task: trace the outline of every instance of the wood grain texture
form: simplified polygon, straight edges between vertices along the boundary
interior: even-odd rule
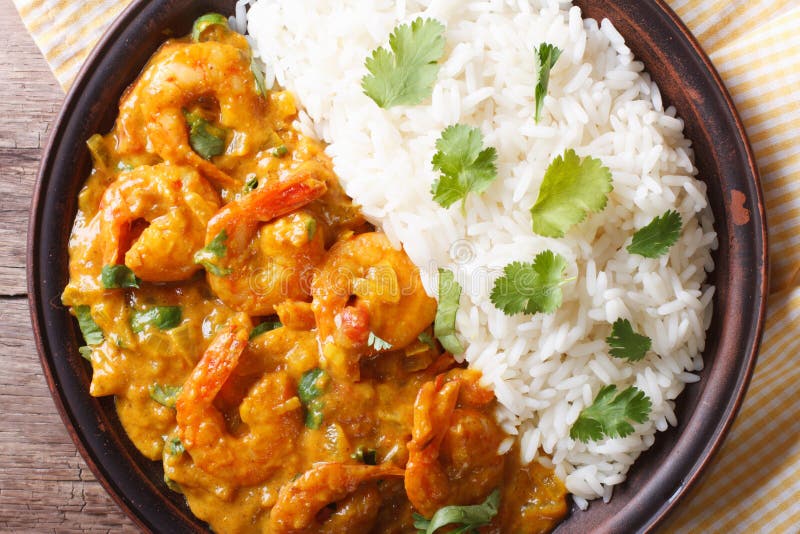
[[[26,290],[25,263],[26,232],[30,202],[41,151],[47,139],[64,95],[21,21],[11,0],[0,0],[0,89],[0,179],[2,186],[0,197],[0,417],[0,532],[139,532],[132,522],[123,514],[90,472],[67,433],[51,399],[40,365],[31,331]]]

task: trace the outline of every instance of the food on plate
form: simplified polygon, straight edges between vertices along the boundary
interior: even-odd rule
[[[653,445],[656,433],[676,424],[674,401],[685,385],[698,380],[714,288],[705,282],[716,240],[703,182],[697,179],[682,124],[609,21],[583,20],[579,9],[556,0],[374,3],[342,0],[239,0],[232,19],[211,13],[196,20],[191,35],[165,42],[123,96],[114,130],[87,141],[95,165],[81,194],[70,243],[70,279],[61,299],[74,313],[86,343],[79,351],[92,365],[91,395],[115,395],[118,417],[134,445],[149,459],[162,459],[166,486],[184,495],[192,512],[218,532],[547,532],[567,515],[567,493],[581,509],[598,496],[607,501],[640,453]]]
[[[609,499],[639,455],[654,443],[657,433],[677,424],[675,400],[687,384],[698,381],[715,288],[705,278],[715,268],[711,252],[718,245],[704,183],[693,164],[691,142],[683,136],[683,123],[609,20],[582,19],[580,8],[559,0],[409,0],[402,2],[362,2],[355,0],[243,0],[237,3],[241,21],[248,3],[246,29],[265,68],[265,83],[290,90],[302,105],[298,125],[303,132],[321,139],[346,192],[360,204],[364,215],[417,265],[427,291],[447,306],[438,325],[441,340],[451,352],[477,370],[498,399],[498,424],[516,439],[524,463],[537,460],[553,466],[580,508],[597,498]]]
[[[493,415],[498,401],[480,382],[480,373],[455,360],[436,339],[437,301],[426,293],[416,265],[368,222],[342,189],[321,144],[294,128],[298,109],[290,92],[263,87],[253,69],[249,43],[218,14],[198,18],[192,36],[166,41],[123,97],[114,130],[88,140],[95,167],[81,192],[70,244],[70,280],[61,298],[74,312],[86,343],[80,353],[92,364],[92,395],[114,395],[119,418],[131,441],[146,458],[163,461],[165,485],[184,495],[192,512],[218,532],[404,532],[422,528],[432,532],[445,525],[503,531],[524,520],[523,532],[550,531],[567,513],[566,490],[550,469],[538,463],[524,464]]]

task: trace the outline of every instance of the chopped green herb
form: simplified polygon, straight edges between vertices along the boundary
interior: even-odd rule
[[[143,331],[147,325],[151,325],[161,330],[169,330],[179,325],[182,320],[182,310],[180,306],[156,306],[145,310],[132,310],[130,321],[131,327],[134,333],[139,333]]]
[[[647,225],[635,232],[631,243],[627,248],[628,252],[650,258],[655,258],[667,253],[669,249],[679,238],[682,225],[682,219],[679,213],[670,209],[662,215],[656,217]]]
[[[351,456],[352,459],[363,463],[367,465],[377,465],[377,451],[374,449],[368,449],[362,446],[358,446],[356,450]]]
[[[464,349],[456,335],[455,324],[462,288],[456,280],[453,272],[445,269],[439,268],[439,299],[434,324],[434,335],[448,352],[455,355],[462,354]]]
[[[496,488],[482,504],[465,506],[447,506],[439,509],[429,521],[417,513],[413,513],[414,525],[420,534],[432,534],[446,525],[454,525],[457,529],[450,531],[459,533],[478,532],[479,527],[488,525],[497,514],[499,509],[500,493]]]
[[[519,313],[534,314],[539,312],[552,313],[561,306],[563,297],[561,287],[571,280],[562,278],[568,262],[561,255],[549,250],[545,250],[537,255],[532,263],[513,262],[505,267],[503,276],[497,279],[490,296],[492,303],[507,315],[513,315]]]
[[[92,347],[88,346],[82,346],[78,348],[80,355],[85,359],[90,362],[92,361],[92,355],[93,351]]]
[[[254,56],[251,60],[250,68],[255,80],[257,94],[262,96],[267,94],[267,89],[264,74],[257,61]]]
[[[444,53],[445,45],[445,27],[438,20],[417,18],[413,22],[395,27],[389,38],[389,50],[383,47],[376,48],[364,63],[369,73],[362,78],[362,86],[364,93],[380,107],[386,109],[399,105],[415,105],[420,103],[431,95],[439,70],[438,62]]]
[[[101,343],[104,338],[103,332],[91,316],[91,311],[89,305],[82,305],[74,308],[74,311],[82,334],[87,345],[96,345]]]
[[[483,148],[483,136],[480,129],[460,124],[456,124],[445,129],[436,143],[437,151],[432,160],[433,168],[442,174],[433,182],[431,191],[434,200],[446,209],[460,200],[464,209],[467,193],[483,193],[497,177],[497,153],[494,147]]]
[[[130,171],[134,169],[133,165],[130,164],[126,162],[120,160],[117,164],[117,170],[121,172],[128,171]]]
[[[178,397],[182,391],[182,386],[175,386],[163,385],[156,383],[150,385],[149,390],[149,394],[152,399],[162,405],[170,408],[174,408]]]
[[[220,26],[227,30],[229,29],[228,21],[226,17],[218,13],[208,13],[201,16],[194,22],[191,34],[191,37],[194,42],[202,41],[205,31],[214,26]]]
[[[204,159],[209,160],[213,157],[224,153],[226,148],[227,130],[213,125],[198,114],[186,112],[184,114],[190,130],[189,137],[190,144],[193,150]]]
[[[650,349],[652,343],[649,337],[639,334],[634,331],[630,321],[620,318],[613,323],[611,335],[605,339],[610,348],[610,354],[615,357],[629,360],[630,361],[638,361],[642,359]]]
[[[535,100],[536,104],[535,113],[535,122],[539,122],[544,102],[548,89],[550,73],[561,54],[562,50],[554,45],[546,43],[542,43],[534,52],[536,63],[536,69],[538,76],[537,84],[535,90]]]
[[[422,343],[426,344],[429,347],[434,350],[436,349],[436,344],[434,340],[430,334],[426,332],[422,332],[418,337],[418,340]]]
[[[311,429],[318,429],[322,423],[324,403],[320,398],[326,389],[329,377],[325,371],[319,368],[315,368],[308,371],[303,374],[298,385],[298,397],[305,408],[306,415],[305,420],[305,425]]]
[[[247,180],[243,189],[243,193],[250,193],[258,187],[258,179],[253,173]]]
[[[568,149],[549,165],[542,182],[537,200],[531,211],[534,232],[545,237],[563,237],[569,228],[585,219],[588,212],[598,212],[603,210],[607,203],[607,194],[613,190],[611,171],[598,159],[587,157],[581,160],[574,150]]]
[[[374,349],[379,351],[388,350],[392,348],[392,344],[384,340],[376,335],[370,331],[368,337],[367,346],[373,347]]]
[[[105,289],[128,288],[139,288],[141,281],[133,272],[130,268],[123,264],[118,265],[106,265],[102,268],[101,275],[101,280],[102,284]]]
[[[194,256],[194,262],[203,266],[208,272],[214,276],[223,277],[228,275],[233,271],[229,268],[222,268],[215,263],[215,260],[224,257],[227,251],[226,242],[228,238],[227,232],[223,229],[203,248],[197,251]]]
[[[264,333],[274,330],[283,326],[280,321],[264,321],[258,325],[253,328],[250,333],[249,338],[251,340],[255,338]]]
[[[308,241],[312,241],[316,233],[317,229],[317,220],[312,217],[307,220],[306,225],[306,229]]]
[[[174,455],[179,455],[185,453],[185,447],[179,438],[175,437],[166,442],[166,446],[169,454]]]
[[[315,368],[304,372],[298,385],[298,396],[301,402],[305,404],[322,395],[327,384],[328,376],[324,370],[319,368]]]
[[[649,416],[652,404],[649,398],[635,386],[631,386],[614,397],[617,388],[613,384],[602,387],[591,405],[583,409],[570,430],[570,437],[584,442],[600,440],[604,437],[614,438],[628,436],[635,430],[629,421],[640,423],[645,422]]]
[[[276,158],[282,158],[288,154],[288,149],[285,145],[281,145],[281,146],[276,147],[271,150],[271,155]]]
[[[313,399],[306,407],[305,427],[314,430],[319,429],[322,423],[324,416],[322,411],[324,407],[324,403],[318,399]]]

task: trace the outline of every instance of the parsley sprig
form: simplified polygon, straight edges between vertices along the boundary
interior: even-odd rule
[[[669,210],[662,215],[655,217],[650,223],[639,230],[634,234],[632,242],[627,248],[628,252],[650,258],[655,258],[667,253],[669,249],[679,238],[682,225],[682,220],[680,214],[673,210]]]
[[[608,194],[613,190],[611,171],[598,159],[588,157],[581,159],[573,149],[567,149],[563,155],[555,158],[546,171],[539,192],[537,200],[531,211],[533,230],[537,234],[548,237],[562,237],[573,225],[583,221],[589,212],[598,212],[603,210],[607,204]]]
[[[535,100],[536,104],[535,113],[535,122],[538,123],[540,119],[545,97],[548,91],[550,72],[562,53],[561,49],[551,44],[543,43],[535,49],[536,69],[538,76],[537,84],[535,90]]]
[[[591,405],[583,409],[570,430],[570,438],[585,442],[601,440],[605,437],[613,438],[629,436],[635,430],[630,422],[643,423],[648,419],[652,405],[651,400],[640,390],[634,386],[629,387],[615,396],[617,388],[614,384],[602,387]]]
[[[520,313],[533,314],[540,312],[551,313],[561,306],[563,297],[561,287],[572,279],[564,279],[563,274],[567,264],[566,259],[550,250],[545,250],[537,255],[532,263],[514,262],[505,267],[503,276],[497,279],[490,296],[492,303],[507,315],[512,315]]]
[[[629,320],[620,318],[613,323],[611,335],[605,339],[610,348],[610,353],[612,356],[630,361],[638,361],[642,359],[651,348],[652,342],[650,338],[635,332]]]
[[[432,160],[433,169],[442,173],[432,184],[431,192],[435,201],[445,208],[460,200],[464,209],[467,193],[483,193],[497,177],[497,150],[493,147],[483,148],[483,135],[479,129],[458,123],[445,129],[436,143],[437,151]]]
[[[423,19],[419,17],[410,24],[398,25],[389,36],[389,49],[378,47],[364,63],[369,73],[362,78],[362,86],[364,93],[384,109],[399,105],[415,105],[430,97],[439,69],[438,62],[444,53],[445,46],[444,25],[435,19]]]

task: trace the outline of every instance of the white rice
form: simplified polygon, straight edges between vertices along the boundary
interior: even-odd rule
[[[266,68],[267,80],[292,90],[302,105],[300,129],[325,141],[344,187],[373,222],[420,267],[427,290],[436,292],[438,266],[453,270],[464,289],[457,321],[470,366],[479,369],[499,400],[498,418],[506,432],[519,436],[523,458],[552,464],[581,508],[594,498],[610,499],[612,486],[621,483],[636,458],[653,443],[655,433],[675,424],[674,400],[687,384],[698,380],[714,288],[703,284],[714,265],[709,251],[717,246],[703,181],[696,180],[691,147],[673,107],[664,109],[660,92],[609,21],[582,20],[579,8],[559,0],[259,0],[248,11],[248,30]],[[361,92],[365,58],[385,41],[394,27],[420,16],[436,18],[446,25],[447,48],[432,97],[420,105],[382,110]],[[612,171],[614,188],[604,212],[590,216],[558,240],[533,234],[529,215],[547,165],[567,148],[601,159]],[[487,144],[497,148],[499,177],[485,194],[468,196],[465,210],[442,208],[431,199],[430,187],[436,176],[430,162],[441,130],[457,122],[479,127]],[[504,266],[513,261],[528,261],[547,248],[568,259],[567,275],[576,279],[563,287],[563,305],[553,314],[507,316],[492,305],[488,294]],[[628,437],[585,443],[570,439],[569,427],[605,384],[638,387],[654,401],[650,419]],[[684,221],[681,238],[666,256],[654,260],[630,255],[625,249],[633,232],[670,208],[679,211]],[[612,323],[620,317],[630,319],[635,329],[653,339],[652,351],[640,362],[632,363],[609,356],[606,341]],[[565,50],[552,73],[541,122],[534,124],[534,48],[545,41]],[[241,13],[248,1],[240,1],[236,13]]]

